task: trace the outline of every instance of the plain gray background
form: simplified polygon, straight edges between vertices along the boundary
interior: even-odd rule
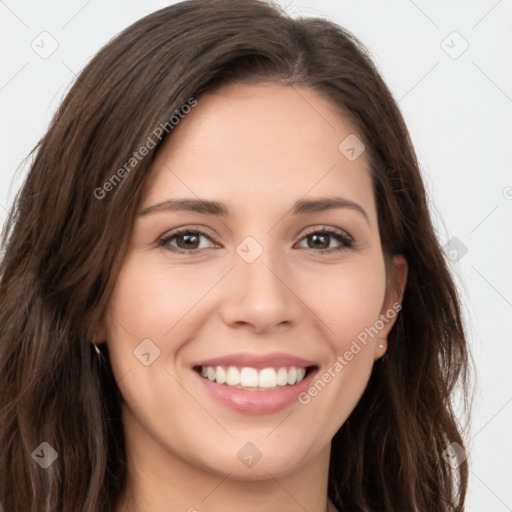
[[[512,67],[512,0],[457,1],[445,2],[401,0],[392,2],[332,0],[281,0],[281,5],[291,14],[319,15],[332,19],[351,31],[369,48],[380,71],[391,89],[408,124],[432,201],[432,211],[440,239],[453,259],[451,265],[463,298],[465,319],[476,369],[476,390],[471,429],[467,436],[471,471],[467,511],[484,512],[512,511],[512,439],[512,374],[510,367],[512,360],[512,273],[510,264],[512,251]],[[0,220],[1,224],[26,171],[21,162],[44,133],[53,114],[76,75],[97,51],[117,33],[141,17],[174,2],[131,0],[53,0],[42,2],[23,0],[0,0]]]

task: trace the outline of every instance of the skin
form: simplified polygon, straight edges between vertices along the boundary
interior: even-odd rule
[[[156,211],[136,218],[128,250],[106,313],[92,341],[108,343],[114,374],[124,399],[123,414],[127,443],[129,486],[116,511],[149,511],[268,512],[276,510],[322,512],[335,509],[327,501],[327,481],[331,439],[355,407],[368,382],[374,361],[385,354],[387,336],[394,322],[388,321],[308,404],[296,403],[273,414],[253,415],[232,411],[212,398],[191,369],[194,362],[236,352],[259,354],[284,352],[318,362],[320,377],[349,349],[353,341],[401,299],[408,269],[403,256],[394,256],[392,270],[399,288],[388,286],[366,153],[350,162],[337,147],[354,130],[321,95],[311,89],[268,84],[250,85],[233,84],[198,97],[198,105],[181,121],[159,151],[141,199],[140,210],[175,197],[217,200],[227,204],[231,215],[224,217],[186,211]],[[294,201],[338,195],[360,205],[367,217],[351,207],[294,215],[290,210]],[[180,227],[196,227],[209,234],[188,246],[181,237],[159,247],[158,240]],[[305,234],[306,228],[343,230],[355,240],[348,248],[331,236],[316,242]],[[235,250],[247,236],[253,237],[264,250],[254,262],[248,264]],[[149,337],[161,354],[147,367],[133,355],[137,345]],[[263,454],[250,469],[240,462],[236,453],[249,441]],[[338,253],[325,251],[342,246]],[[187,247],[200,249],[193,255]]]

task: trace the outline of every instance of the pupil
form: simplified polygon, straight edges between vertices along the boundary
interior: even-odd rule
[[[327,243],[328,236],[316,234],[310,235],[310,236],[315,242],[316,243],[316,241],[320,240],[320,245],[318,244],[316,244],[316,247],[322,246],[322,248],[327,248],[329,244]],[[322,243],[323,240],[323,245]]]
[[[197,243],[198,235],[194,234],[188,234],[186,235],[180,235],[182,236],[178,238],[181,238],[184,242],[185,248],[191,248],[191,244],[189,242],[193,241],[192,242],[193,245],[198,244]]]
[[[310,235],[309,236],[310,241],[313,241],[313,246],[324,248],[328,248],[329,245],[328,240],[329,236],[316,234]],[[191,248],[191,245],[197,245],[198,239],[198,235],[194,234],[186,234],[179,237],[183,242],[183,244],[177,244],[180,245],[185,245],[186,248]]]

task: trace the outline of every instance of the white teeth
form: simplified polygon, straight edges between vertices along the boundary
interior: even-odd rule
[[[240,373],[240,384],[244,387],[258,387],[258,373],[256,369],[247,367],[243,367]]]
[[[304,379],[306,373],[306,369],[301,367],[281,367],[277,369],[269,367],[260,370],[250,367],[239,368],[232,366],[226,368],[221,366],[214,367],[201,367],[201,375],[206,378],[219,384],[225,384],[229,386],[258,389],[271,389],[277,386],[293,385],[300,382]]]
[[[226,374],[225,370],[221,366],[217,366],[215,370],[216,375],[216,379],[217,383],[222,384],[224,384],[226,381]]]
[[[227,371],[226,385],[235,386],[240,384],[240,373],[238,369],[234,367],[229,367]]]
[[[272,368],[266,368],[261,370],[259,375],[258,382],[258,386],[262,388],[272,388],[276,386],[277,382],[277,378],[275,370]]]
[[[286,385],[288,380],[288,374],[287,369],[283,367],[278,370],[276,377],[277,385]]]

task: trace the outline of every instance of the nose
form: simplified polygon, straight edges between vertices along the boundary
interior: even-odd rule
[[[286,265],[282,258],[269,250],[264,249],[260,256],[250,263],[235,253],[234,267],[225,283],[225,291],[222,303],[221,312],[224,322],[231,327],[240,327],[245,326],[256,333],[262,333],[286,326],[290,327],[297,324],[303,313],[303,302],[299,299],[298,291],[294,289],[291,267]]]

